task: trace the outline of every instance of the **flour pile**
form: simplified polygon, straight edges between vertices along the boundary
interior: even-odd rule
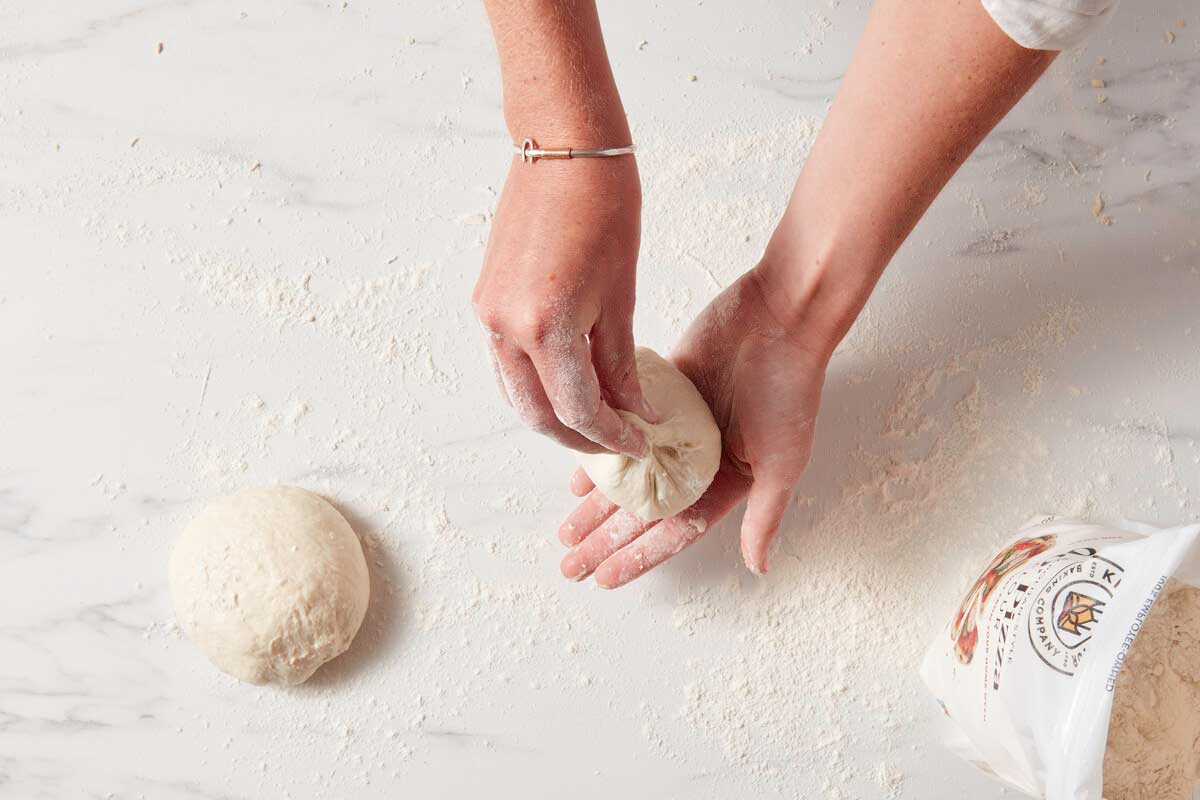
[[[1173,583],[1156,603],[1128,655],[1117,682],[1104,767],[1104,797],[1108,800],[1190,800],[1193,788],[1200,783],[1200,588]]]

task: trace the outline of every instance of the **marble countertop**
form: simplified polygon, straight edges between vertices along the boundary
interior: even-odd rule
[[[611,797],[997,798],[1011,796],[941,748],[936,710],[915,676],[922,651],[980,565],[1021,521],[1041,511],[1173,523],[1200,518],[1200,18],[1185,0],[1130,1],[1086,48],[1066,54],[962,169],[901,252],[831,367],[815,454],[768,578],[740,570],[730,522],[660,571],[615,594],[561,580],[554,529],[572,504],[564,484],[572,458],[519,426],[496,394],[468,300],[508,160],[492,46],[481,8],[474,2],[99,0],[78,4],[0,3],[0,798],[182,798]],[[636,336],[658,349],[760,253],[866,19],[865,2],[645,4],[604,3],[605,31],[639,146],[647,200]],[[372,607],[352,650],[291,692],[242,685],[216,672],[176,628],[164,570],[172,539],[207,497],[274,481],[307,486],[338,504],[364,540],[372,571]],[[677,153],[680,130],[695,149]]]

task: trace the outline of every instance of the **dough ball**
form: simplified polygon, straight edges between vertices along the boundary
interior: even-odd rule
[[[359,540],[346,520],[327,501],[303,489],[287,486],[247,490],[211,503],[187,526],[174,548],[169,563],[169,581],[177,617],[186,634],[219,669],[247,683],[292,685],[305,681],[323,664],[347,650],[364,617],[369,597],[369,575]]]
[[[609,500],[645,521],[654,521],[682,511],[698,500],[710,484],[718,469],[721,456],[721,433],[705,400],[687,377],[655,352],[647,348],[637,348],[636,366],[643,391],[661,419],[652,425],[630,411],[617,412],[646,434],[652,450],[646,458],[638,459],[616,454],[582,454],[579,459],[582,467],[597,487]]]

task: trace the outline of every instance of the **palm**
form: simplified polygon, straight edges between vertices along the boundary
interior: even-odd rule
[[[742,528],[742,552],[748,566],[757,573],[765,570],[767,550],[808,459],[824,373],[824,362],[788,335],[768,310],[763,287],[751,272],[713,300],[686,332],[671,359],[696,385],[709,404],[722,431],[724,452],[721,467],[707,493],[689,509],[659,523],[645,523],[612,505],[594,489],[563,526],[559,537],[573,548],[563,561],[563,574],[580,580],[595,571],[598,584],[611,588],[629,582],[691,544],[748,495],[749,503]],[[575,478],[576,489],[591,489],[582,477]]]

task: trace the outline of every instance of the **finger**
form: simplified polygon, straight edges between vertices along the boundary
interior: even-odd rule
[[[588,494],[596,486],[582,468],[577,468],[573,473],[570,480],[570,490],[576,497],[582,497]]]
[[[782,519],[792,499],[794,487],[790,483],[756,479],[750,488],[747,506],[741,529],[741,549],[744,562],[750,571],[759,575],[766,574],[768,567],[768,554],[771,544],[775,539]]]
[[[502,341],[502,335],[490,330],[485,327],[484,330],[487,337],[488,344],[489,360],[496,380],[503,398],[506,403],[511,406],[512,402],[510,397],[501,371],[499,359],[497,353],[498,343]]]
[[[637,458],[644,456],[648,446],[644,435],[626,420],[620,417],[602,398],[597,376],[592,364],[586,338],[581,334],[568,333],[558,336],[551,336],[527,351],[535,367],[558,420],[567,427],[611,451]]]
[[[508,399],[522,420],[534,431],[548,436],[568,448],[587,453],[605,452],[604,448],[564,425],[559,421],[543,389],[538,373],[529,357],[512,342],[501,337],[492,338],[491,344],[496,365]]]
[[[602,317],[591,332],[590,345],[592,359],[603,395],[609,398],[615,407],[637,414],[648,422],[655,423],[659,421],[658,414],[645,397],[637,371],[631,318],[616,314]]]
[[[560,527],[558,535],[561,542],[568,547],[574,547],[587,537],[617,511],[618,507],[598,491],[594,491],[571,513]]]
[[[692,507],[664,521],[604,561],[595,571],[596,584],[607,589],[617,588],[626,584],[677,554],[702,536],[708,529],[722,518],[746,495],[750,480],[725,463],[721,468],[709,489]]]
[[[655,526],[657,522],[647,522],[626,511],[617,510],[613,514],[570,551],[561,562],[561,569],[563,576],[571,580],[580,581],[591,575],[598,565],[605,562],[610,556]]]

